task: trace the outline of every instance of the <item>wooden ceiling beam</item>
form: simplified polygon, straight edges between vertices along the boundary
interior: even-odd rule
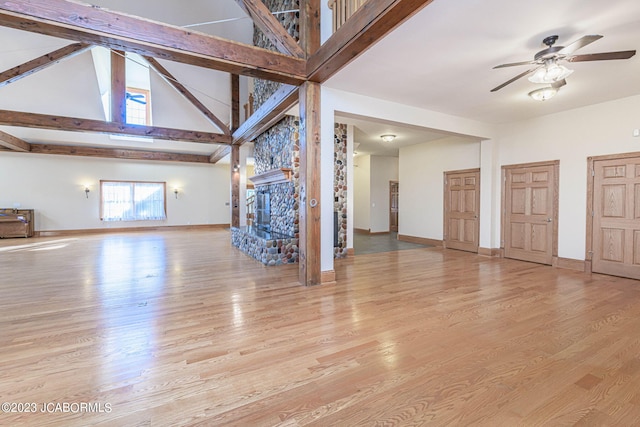
[[[151,126],[134,125],[130,124],[109,122],[92,119],[75,118],[5,110],[0,110],[0,125],[78,132],[89,132],[116,135],[155,138],[165,140],[202,143],[230,144],[232,140],[231,136],[213,133]]]
[[[231,132],[237,130],[240,124],[240,81],[239,76],[235,74],[230,74],[231,82]]]
[[[281,53],[299,58],[305,58],[304,50],[299,46],[298,42],[293,38],[273,15],[262,0],[235,0],[238,5],[250,16],[254,23],[263,33],[276,48]]]
[[[231,146],[223,146],[219,148],[209,157],[209,162],[212,163],[216,163],[230,153],[231,153]]]
[[[165,68],[155,59],[145,55],[144,58],[155,71],[170,85],[176,90],[186,99],[199,111],[204,115],[207,120],[216,126],[226,135],[230,135],[231,133],[230,128],[214,114],[201,102]]]
[[[321,32],[320,11],[320,0],[308,0],[300,4],[300,17],[299,21],[300,27],[300,44],[306,49],[306,57],[309,58],[317,51],[321,44],[321,40],[320,36]]]
[[[111,106],[110,110],[111,114],[111,121],[122,124],[126,123],[127,116],[126,109],[126,55],[124,51],[111,50],[110,58],[111,70],[111,83],[110,98]]]
[[[80,54],[90,49],[93,45],[82,43],[74,43],[46,54],[0,73],[0,88],[56,64],[64,59],[68,59]]]
[[[67,0],[41,0],[36,2],[29,0],[0,0],[0,25],[8,27],[81,42],[88,43],[162,59],[170,60],[232,73],[265,79],[289,84],[300,85],[305,79],[305,60],[186,29]]]
[[[209,155],[201,155],[177,153],[153,151],[135,150],[112,148],[102,148],[60,145],[38,144],[31,144],[32,148],[31,152],[39,154],[68,155],[75,156],[94,157],[124,159],[137,160],[170,161],[180,162],[203,163],[209,163]]]
[[[281,85],[281,87],[258,108],[233,134],[233,144],[241,144],[250,141],[271,127],[285,116],[286,112],[294,106],[298,101],[298,87],[289,85]]]
[[[376,43],[383,37],[434,0],[368,0],[307,60],[307,76],[309,80],[320,83],[324,82],[346,65]]]
[[[0,146],[8,148],[15,151],[27,152],[31,151],[31,144],[23,140],[5,132],[0,131]]]

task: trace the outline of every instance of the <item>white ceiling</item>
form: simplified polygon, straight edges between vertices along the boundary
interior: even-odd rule
[[[253,24],[251,18],[244,13],[235,0],[189,0],[185,1],[173,0],[89,0],[84,3],[89,3],[109,10],[122,12],[156,21],[190,28],[191,30],[205,33],[247,44],[252,44],[253,36]]]
[[[603,38],[580,50],[579,54],[640,49],[640,0],[548,0],[526,1],[502,0],[476,0],[461,2],[446,0],[436,0],[354,61],[327,82],[330,87],[489,123],[506,123],[640,94],[640,54],[628,60],[571,63],[569,67],[575,70],[555,98],[544,102],[534,102],[526,94],[539,86],[523,78],[494,93],[490,93],[491,89],[526,70],[526,66],[491,69],[498,64],[532,60],[535,53],[543,49],[542,38],[555,34],[559,36],[558,45],[567,45],[586,34],[602,34]]]
[[[448,0],[435,0],[421,11],[343,69],[326,83],[330,87],[461,117],[496,124],[513,122],[640,94],[640,0],[540,0],[534,1],[490,0],[457,2]],[[639,54],[627,60],[572,63],[568,66],[575,71],[553,99],[543,102],[534,101],[526,95],[540,86],[529,82],[525,77],[491,94],[491,89],[527,70],[527,66],[491,69],[499,64],[532,60],[535,53],[546,47],[542,43],[543,38],[554,34],[560,36],[556,45],[565,46],[584,35],[601,34],[603,38],[579,50],[578,54],[638,49]],[[360,132],[356,131],[355,142],[360,144],[357,151],[367,154],[393,155],[389,149],[377,150],[380,143],[379,135],[389,132],[388,125],[370,121],[355,123]],[[399,138],[393,143],[397,146],[415,143],[416,136],[423,142],[443,137],[426,128],[423,135],[414,135],[407,142]],[[394,128],[393,133],[401,134],[401,130]]]
[[[554,34],[560,35],[557,45],[566,45],[586,34],[600,34],[605,37],[580,50],[581,54],[635,49],[640,51],[640,0],[540,0],[536,1],[492,0],[469,0],[462,2],[435,0],[325,83],[331,87],[461,117],[497,124],[517,121],[629,96],[640,94],[640,54],[628,60],[574,63],[569,66],[575,71],[555,98],[542,103],[531,100],[526,94],[538,86],[523,78],[493,94],[489,90],[525,70],[526,66],[493,70],[495,65],[532,59],[534,54],[543,48],[542,38]],[[251,42],[251,22],[233,0],[189,0],[189,6],[174,0],[92,0],[95,5],[177,25],[183,25],[238,18],[227,22],[197,26],[192,29],[247,43]],[[90,62],[80,56],[0,89],[0,108],[74,116],[61,108],[60,97],[85,96],[95,90],[87,76],[74,78],[72,74]],[[385,122],[363,117],[342,115],[336,120],[356,126],[355,139],[359,152],[382,155],[397,155],[397,146],[447,137],[435,130],[414,128],[398,123]],[[71,42],[7,29],[0,29],[0,65],[4,70]],[[84,139],[120,146],[128,142],[105,141],[106,137],[50,131],[3,129],[31,142],[53,142],[81,144]],[[213,71],[164,62],[171,71],[199,89],[196,95],[209,91],[202,82],[218,78]],[[207,151],[203,145],[167,142],[155,146],[159,149],[200,153]],[[200,99],[213,109],[220,108],[220,94],[210,93]],[[378,135],[392,133],[398,135],[393,147],[382,145]],[[170,97],[170,89],[165,89],[164,97]],[[198,72],[206,77],[193,78]],[[90,109],[99,111],[96,103]],[[175,97],[172,102],[185,102]]]
[[[428,129],[395,122],[350,114],[342,113],[336,116],[336,122],[349,124],[354,126],[354,156],[374,155],[379,156],[388,156],[397,157],[399,152],[399,148],[444,138],[451,140],[452,137],[462,140],[468,141],[473,139],[466,136],[462,136]],[[386,135],[388,134],[395,135],[396,138],[391,142],[386,142],[381,139],[381,135]]]

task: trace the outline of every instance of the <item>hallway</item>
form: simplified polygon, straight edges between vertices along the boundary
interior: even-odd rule
[[[418,244],[409,242],[401,241],[397,239],[397,232],[393,232],[376,234],[354,231],[354,251],[356,255],[386,252],[390,252],[410,249],[427,248],[432,246]]]

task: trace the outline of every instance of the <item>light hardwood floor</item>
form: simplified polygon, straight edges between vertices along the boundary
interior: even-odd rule
[[[434,248],[362,255],[336,262],[337,285],[304,288],[297,284],[297,266],[264,267],[230,246],[228,230],[211,231],[159,232],[0,240],[0,402],[37,403],[37,413],[0,413],[1,426],[178,426],[182,425],[293,426],[394,426],[443,425],[530,426],[588,425],[640,426],[640,282]],[[91,403],[105,412],[78,412],[80,402]],[[72,412],[41,412],[45,403],[47,409]]]

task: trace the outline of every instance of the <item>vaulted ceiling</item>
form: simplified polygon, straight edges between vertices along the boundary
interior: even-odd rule
[[[105,117],[101,99],[95,65],[90,49],[74,56],[66,58],[54,65],[15,81],[0,83],[0,109],[104,121]],[[202,106],[228,127],[231,119],[231,81],[229,73],[179,62],[157,59],[156,68],[150,68],[153,110],[153,126],[188,130],[211,134],[224,132],[210,120],[161,75],[168,74],[183,85]],[[189,8],[176,1],[106,1],[94,0],[93,4],[117,11],[175,25],[185,26],[204,33],[247,44],[252,44],[253,23],[235,1],[214,2],[192,0]],[[45,129],[25,126],[5,126],[0,127],[2,131],[30,143],[114,149],[144,150],[202,156],[209,156],[220,147],[216,144],[160,138],[149,139],[116,137],[103,133],[84,133]],[[0,27],[0,71],[8,70],[70,45],[74,41],[6,27]],[[246,78],[240,94],[247,100]],[[141,59],[127,59],[128,65]]]

